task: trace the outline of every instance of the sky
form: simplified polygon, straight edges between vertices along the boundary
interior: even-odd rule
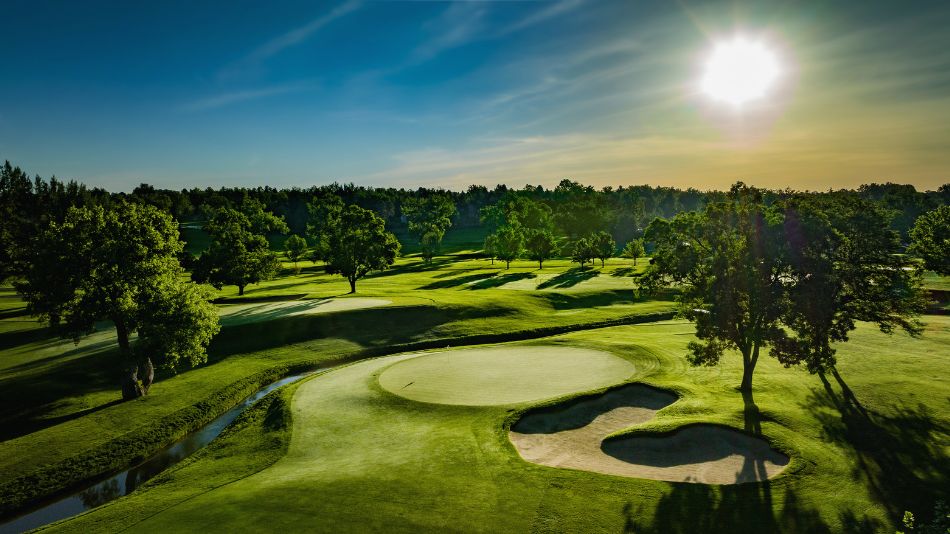
[[[34,174],[75,180],[114,191],[129,191],[141,182],[168,188],[239,186],[305,187],[335,182],[374,186],[466,188],[471,184],[554,185],[565,177],[597,187],[644,184],[721,190],[738,180],[761,187],[823,190],[876,182],[910,183],[925,191],[950,181],[950,14],[950,2],[842,1],[711,2],[634,0],[246,2],[62,2],[2,0],[4,25],[0,36],[0,157]],[[778,66],[778,77],[767,95],[739,106],[715,100],[701,90],[703,70],[717,44],[739,37],[768,48]]]

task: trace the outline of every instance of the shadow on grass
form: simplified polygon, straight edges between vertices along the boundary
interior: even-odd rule
[[[590,269],[572,268],[543,282],[538,285],[538,289],[565,288],[572,287],[582,282],[596,277],[600,274],[599,270]]]
[[[463,307],[439,307],[418,305],[414,306],[394,306],[342,311],[332,313],[289,316],[274,320],[224,326],[209,348],[209,363],[214,363],[230,355],[268,349],[310,340],[332,338],[345,340],[366,348],[375,348],[422,340],[435,328],[446,323],[481,318],[503,316],[511,313],[512,309],[497,306]]]
[[[611,274],[611,276],[616,277],[625,277],[632,276],[636,271],[636,267],[625,267],[618,269],[614,270]]]
[[[632,290],[611,290],[602,292],[581,294],[545,293],[539,293],[537,296],[546,300],[557,310],[583,309],[620,304],[631,304],[644,301],[643,299],[637,298]]]
[[[22,372],[0,382],[0,441],[23,435],[97,411],[108,405],[102,405],[55,417],[46,417],[62,405],[62,399],[94,392],[112,390],[118,399],[121,394],[119,387],[121,374],[117,349],[112,342],[109,347],[94,351],[77,358],[57,357],[61,362],[50,361],[40,372]]]
[[[813,390],[805,405],[819,420],[826,439],[853,451],[857,466],[852,474],[855,478],[867,482],[876,500],[889,514],[894,522],[899,524],[904,510],[931,510],[936,499],[945,496],[950,483],[950,459],[938,437],[950,433],[950,426],[943,422],[926,406],[919,404],[915,407],[902,404],[892,405],[886,413],[866,409],[836,369],[832,368],[829,373],[838,385],[837,391],[826,374],[819,373],[822,388]],[[866,521],[850,517],[856,527],[866,528]]]
[[[457,276],[454,278],[437,280],[418,288],[422,290],[441,289],[445,289],[464,285],[484,280],[496,276],[496,272],[484,272],[467,275]],[[438,275],[436,278],[440,278]]]
[[[421,260],[411,263],[394,266],[385,270],[377,271],[367,275],[364,279],[382,278],[401,274],[414,273],[437,270],[458,260],[445,257],[437,257],[427,264]]]
[[[643,515],[650,517],[633,503],[625,503],[622,512],[625,523],[624,532],[635,533],[691,534],[697,532],[753,532],[757,533],[786,532],[831,533],[832,529],[822,520],[817,510],[802,504],[793,490],[785,488],[781,512],[776,512],[773,508],[770,483],[761,483],[726,486],[682,483],[672,485],[671,491],[660,498],[649,522],[638,519]]]
[[[502,286],[508,283],[520,280],[537,278],[534,273],[526,273],[510,273],[500,274],[477,281],[469,284],[468,288],[473,290],[494,288]]]

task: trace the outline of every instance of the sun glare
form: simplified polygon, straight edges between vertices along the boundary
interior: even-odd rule
[[[716,44],[706,64],[701,84],[703,92],[715,100],[727,102],[737,106],[762,98],[772,89],[780,73],[778,61],[775,53],[762,43],[741,37],[737,37],[732,40]]]

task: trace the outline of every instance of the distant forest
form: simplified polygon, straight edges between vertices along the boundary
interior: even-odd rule
[[[309,217],[307,205],[335,195],[346,204],[354,204],[375,212],[386,221],[387,228],[404,237],[408,223],[402,209],[408,201],[437,195],[450,197],[457,208],[451,222],[454,229],[485,227],[491,231],[492,221],[483,219],[483,209],[513,196],[523,197],[548,205],[559,230],[567,237],[585,235],[592,230],[607,229],[619,244],[639,236],[650,221],[657,217],[669,218],[680,212],[698,210],[708,202],[725,200],[726,192],[643,185],[596,188],[565,179],[552,189],[529,185],[517,190],[502,184],[490,189],[474,184],[464,191],[453,191],[437,188],[382,188],[336,183],[306,188],[279,189],[267,186],[254,188],[232,187],[172,190],[141,184],[130,193],[112,193],[100,188],[89,188],[78,182],[32,176],[7,161],[0,172],[0,197],[4,215],[37,224],[61,219],[70,205],[107,205],[119,199],[150,204],[170,213],[181,223],[203,221],[205,208],[238,207],[248,198],[261,202],[267,210],[283,217],[291,234],[306,235]],[[812,193],[816,195],[854,195],[879,202],[894,212],[892,224],[905,241],[918,215],[950,203],[950,184],[944,184],[935,191],[919,191],[912,185],[889,183],[871,183],[852,190],[843,189]],[[793,190],[763,190],[763,200],[767,204],[792,194]],[[20,224],[18,228],[29,229],[31,224]]]

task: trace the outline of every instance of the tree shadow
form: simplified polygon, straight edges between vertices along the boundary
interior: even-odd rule
[[[639,512],[635,504],[624,505],[622,512],[625,525],[624,532],[636,533],[690,534],[698,532],[728,532],[732,533],[751,532],[759,533],[782,532],[831,533],[831,529],[821,518],[817,510],[802,503],[792,489],[785,488],[782,505],[778,512],[773,508],[770,483],[746,484],[734,486],[717,486],[701,484],[676,483],[672,485],[671,491],[660,498],[652,515],[648,512]],[[652,516],[652,520],[638,518]]]
[[[494,277],[499,273],[491,272],[483,272],[474,274],[459,276],[454,278],[437,280],[418,288],[419,290],[445,289],[460,286],[477,282]]]
[[[612,277],[626,277],[630,276],[636,272],[636,267],[625,267],[618,269],[614,270],[611,274]]]
[[[364,279],[382,278],[401,274],[425,272],[433,270],[437,270],[458,260],[453,258],[441,257],[431,259],[433,260],[428,264],[421,260],[412,263],[393,266],[387,269],[368,274]]]
[[[823,388],[813,390],[805,404],[822,425],[825,439],[852,450],[857,464],[852,476],[866,481],[879,504],[887,511],[895,523],[899,523],[904,510],[932,508],[934,501],[950,487],[950,461],[939,437],[950,433],[950,426],[945,423],[924,404],[914,407],[896,403],[886,409],[887,413],[867,409],[858,399],[836,369],[832,368],[829,372],[839,387],[840,395],[824,373],[818,373]]]
[[[43,429],[49,427],[64,423],[81,417],[95,413],[107,408],[120,404],[124,401],[118,397],[113,400],[100,405],[55,417],[50,417],[35,419],[18,419],[16,424],[7,424],[0,426],[0,441],[5,441],[29,434]]]
[[[586,309],[597,307],[608,306],[619,304],[632,304],[642,301],[642,299],[637,298],[631,290],[612,290],[594,293],[573,294],[555,293],[540,293],[539,297],[548,301],[555,310]]]
[[[499,287],[509,283],[520,280],[537,278],[534,273],[505,273],[483,279],[468,285],[468,289],[473,290],[486,289]]]
[[[593,269],[572,268],[543,282],[538,285],[538,289],[563,288],[572,287],[582,282],[599,276],[601,271]]]

